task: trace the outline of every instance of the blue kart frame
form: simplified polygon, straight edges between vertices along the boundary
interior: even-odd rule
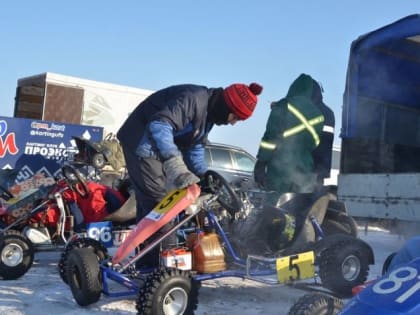
[[[152,240],[132,256],[115,265],[108,254],[99,255],[91,248],[75,248],[70,251],[66,262],[67,276],[74,298],[79,305],[84,306],[97,302],[102,294],[111,297],[124,297],[138,295],[137,307],[141,312],[155,314],[167,314],[165,308],[181,306],[175,313],[193,313],[198,303],[198,289],[202,281],[227,277],[236,277],[274,285],[282,284],[305,288],[309,286],[332,290],[337,287],[337,282],[345,282],[346,290],[365,281],[370,264],[374,261],[373,252],[369,245],[357,238],[346,234],[325,235],[316,217],[309,211],[305,222],[313,228],[315,241],[308,244],[300,250],[284,251],[282,255],[271,256],[248,254],[244,257],[240,255],[225,230],[220,223],[218,214],[215,209],[230,208],[223,199],[235,199],[235,193],[222,177],[215,172],[209,171],[207,176],[213,176],[219,184],[209,193],[202,194],[183,212],[176,217],[176,222],[170,230]],[[176,268],[137,268],[135,263],[173,233],[175,233],[185,240],[190,233],[199,233],[204,230],[215,232],[224,248],[229,267],[224,270],[215,272],[201,273],[194,270],[180,270]],[[199,213],[204,215],[206,223],[205,229],[200,226],[189,225]],[[172,304],[173,296],[179,296],[181,301]],[[312,283],[299,281],[310,278],[315,279]],[[348,270],[352,272],[348,277],[344,272]],[[280,207],[274,211],[284,212]],[[114,283],[123,288],[116,289]],[[317,279],[318,275],[321,279],[321,284]],[[98,257],[105,257],[98,262]]]

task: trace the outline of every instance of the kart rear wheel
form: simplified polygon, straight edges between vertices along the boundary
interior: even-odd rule
[[[311,293],[303,296],[292,306],[287,315],[311,315],[315,314],[320,315],[336,315],[343,307],[343,300],[330,296],[322,294],[315,293]]]
[[[67,275],[68,283],[71,289],[74,298],[80,306],[86,306],[97,302],[100,298],[102,290],[102,278],[97,257],[92,248],[74,248],[69,254],[67,264]]]
[[[34,249],[32,244],[28,238],[18,231],[14,230],[7,230],[0,237],[0,277],[4,280],[14,280],[19,278],[25,274],[32,266],[34,259]]]
[[[198,294],[201,283],[193,279],[190,272],[176,269],[163,269],[156,271],[149,276],[144,287],[140,290],[137,302],[137,306],[138,314],[151,315],[194,314],[194,310],[198,307]]]
[[[98,261],[105,259],[109,257],[107,249],[103,245],[103,244],[98,241],[94,239],[89,238],[79,238],[73,241],[70,241],[61,255],[60,259],[58,263],[58,268],[59,274],[64,283],[68,284],[67,273],[66,274],[68,256],[71,251],[76,248],[92,248],[97,257]]]
[[[350,297],[352,294],[352,288],[365,282],[366,281],[369,269],[369,254],[361,241],[357,239],[350,238],[345,240],[339,240],[323,250],[320,254],[319,269],[319,273],[323,286],[331,290],[331,291],[344,297]]]

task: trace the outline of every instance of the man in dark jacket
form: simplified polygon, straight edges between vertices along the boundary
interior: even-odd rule
[[[322,101],[322,90],[318,83],[309,75],[301,74],[291,85],[286,96],[277,102],[272,102],[271,111],[266,125],[266,129],[261,141],[254,170],[255,182],[271,193],[266,201],[266,205],[276,206],[280,196],[287,192],[306,193],[315,191],[319,186],[325,177],[329,177],[331,162],[334,121],[334,114]],[[294,233],[294,218],[286,213],[283,222],[283,231],[286,240],[291,240]]]
[[[226,88],[211,88],[195,85],[176,85],[158,91],[148,97],[131,113],[118,132],[117,136],[122,146],[125,158],[127,170],[134,187],[137,204],[137,220],[140,220],[148,214],[166,194],[172,188],[183,188],[198,182],[207,169],[204,152],[204,147],[208,134],[214,125],[234,124],[239,120],[245,120],[251,116],[257,103],[257,96],[262,92],[262,86],[252,82],[249,86],[242,84],[233,84]],[[156,265],[158,257],[156,251],[148,256],[152,261],[145,259],[146,264]]]
[[[314,81],[310,76],[302,74],[292,83],[286,96],[277,102],[272,102],[271,111],[267,122],[266,129],[260,144],[254,173],[256,182],[268,190],[275,191],[280,195],[286,192],[310,192],[314,189],[316,182],[316,176],[314,176],[314,163],[312,152],[319,146],[324,123],[324,117],[318,106],[312,99]]]

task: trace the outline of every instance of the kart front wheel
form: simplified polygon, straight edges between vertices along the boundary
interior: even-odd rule
[[[311,293],[303,296],[292,306],[287,315],[311,315],[315,314],[320,315],[336,315],[343,307],[343,300],[330,296],[322,294],[316,293]]]
[[[108,253],[107,249],[103,246],[104,245],[97,240],[85,237],[86,238],[79,238],[75,240],[68,243],[65,249],[61,255],[60,259],[58,263],[58,268],[59,274],[64,283],[68,284],[67,273],[67,263],[69,254],[73,249],[78,248],[91,248],[96,255],[99,261],[104,259],[108,257]]]
[[[149,276],[144,287],[140,290],[137,302],[137,309],[139,314],[152,315],[189,314],[193,314],[198,304],[198,293],[200,286],[200,282],[194,280],[189,272],[175,269],[163,269],[156,271]]]
[[[92,248],[74,248],[69,254],[67,264],[67,275],[68,283],[71,289],[74,298],[80,306],[86,306],[97,302],[100,298],[102,290],[102,279],[100,271],[100,268],[97,257]]]
[[[323,250],[320,254],[319,273],[323,286],[331,291],[344,297],[350,297],[352,294],[352,288],[365,282],[366,281],[369,269],[369,253],[361,240],[353,238],[343,240],[339,240]]]
[[[14,280],[19,278],[25,274],[32,266],[34,259],[34,249],[32,243],[21,232],[14,230],[7,230],[0,237],[0,277],[4,280]]]

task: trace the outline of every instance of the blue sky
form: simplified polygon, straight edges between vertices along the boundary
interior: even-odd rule
[[[3,1],[0,6],[0,40],[2,44],[0,52],[0,115],[13,116],[15,90],[18,78],[49,72],[153,90],[180,83],[193,83],[214,87],[224,86],[238,82],[246,83],[257,82],[263,85],[264,89],[253,117],[232,127],[214,127],[209,140],[242,146],[250,152],[256,154],[269,112],[270,103],[283,97],[292,81],[301,73],[310,74],[324,86],[324,102],[334,110],[336,117],[336,144],[339,144],[342,99],[350,44],[359,36],[411,14],[420,13],[420,4],[419,0],[309,1],[300,0],[286,1],[276,0],[258,1],[232,0],[192,1],[99,1],[95,0],[51,1]]]

